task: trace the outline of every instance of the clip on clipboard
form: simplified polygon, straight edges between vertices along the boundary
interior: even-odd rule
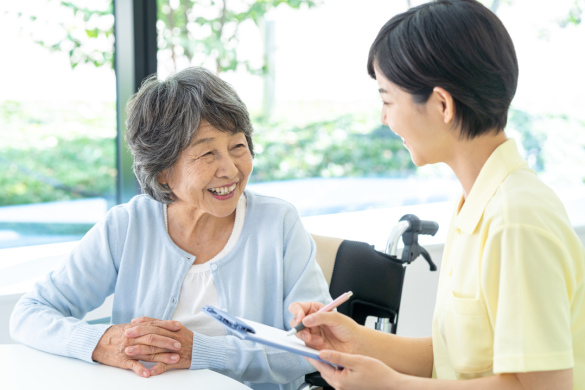
[[[326,361],[319,358],[319,351],[306,346],[304,342],[295,337],[287,336],[286,331],[266,325],[252,321],[240,319],[210,305],[205,305],[202,309],[203,312],[209,315],[235,334],[239,338],[259,343],[307,357],[329,364],[335,367],[341,368],[341,367]]]

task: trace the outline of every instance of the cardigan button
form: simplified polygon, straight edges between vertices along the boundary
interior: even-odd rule
[[[175,304],[177,303],[177,300],[174,296],[171,300],[172,303]]]
[[[211,268],[213,271],[217,270],[217,265],[216,264],[212,264],[211,267]]]

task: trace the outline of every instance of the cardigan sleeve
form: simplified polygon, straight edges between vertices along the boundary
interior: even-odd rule
[[[278,349],[239,339],[235,336],[210,337],[194,333],[192,364],[191,369],[209,368],[238,380],[257,383],[275,383],[284,384],[293,382],[308,373],[316,371],[305,359],[298,355]],[[298,216],[294,223],[288,225],[289,229],[284,232],[283,251],[283,299],[280,305],[284,318],[286,329],[293,315],[288,312],[288,307],[291,303],[299,301],[318,301],[326,303],[331,301],[326,281],[315,259],[316,246],[310,235],[304,228]]]
[[[10,330],[12,338],[22,343],[42,351],[92,362],[91,356],[102,335],[110,325],[102,324],[91,325],[82,320],[86,313],[98,307],[113,293],[117,274],[117,269],[114,259],[114,254],[117,250],[118,238],[115,218],[124,217],[122,212],[116,216],[111,214],[103,221],[95,225],[84,237],[61,266],[47,275],[43,280],[36,283],[31,291],[23,296],[16,305],[10,320]]]

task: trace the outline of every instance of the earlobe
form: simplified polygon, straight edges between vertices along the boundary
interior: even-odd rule
[[[433,95],[434,93],[441,104],[441,114],[443,118],[444,123],[448,124],[452,123],[455,115],[455,111],[454,102],[453,98],[449,92],[444,89],[440,87],[434,87],[433,90]]]
[[[166,179],[166,175],[164,171],[161,172],[160,171],[157,177],[157,181],[158,180],[160,184],[165,185],[169,184],[168,183],[168,180]]]

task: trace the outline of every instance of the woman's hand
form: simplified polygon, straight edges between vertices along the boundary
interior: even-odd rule
[[[132,320],[130,327],[125,330],[125,336],[134,341],[133,344],[125,348],[125,353],[133,359],[158,363],[149,370],[150,375],[160,375],[169,369],[178,368],[190,368],[192,357],[193,332],[185,327],[178,321],[165,321],[147,317],[141,317]],[[166,343],[171,340],[171,344]],[[172,345],[172,350],[168,347]]]
[[[154,361],[164,365],[176,363],[179,359],[178,352],[182,349],[182,345],[175,338],[162,335],[151,335],[144,338],[127,335],[127,332],[139,334],[136,331],[136,325],[132,324],[121,324],[110,326],[106,331],[99,341],[92,355],[92,360],[108,365],[132,370],[139,375],[143,377],[147,377],[159,372],[146,369],[138,360]],[[165,325],[170,329],[169,333],[180,329],[180,323],[173,321],[164,321]],[[146,358],[147,354],[128,354],[129,349],[131,351],[148,351],[150,358]]]
[[[320,351],[319,357],[324,360],[342,367],[344,369],[338,369],[328,364],[312,359],[306,359],[316,368],[320,371],[322,377],[326,380],[329,385],[338,390],[363,389],[368,389],[372,390],[381,389],[388,390],[400,388],[400,380],[403,375],[398,373],[380,361],[373,358],[360,355],[353,355],[327,350]]]
[[[296,316],[291,322],[291,327],[302,321],[306,328],[298,333],[297,337],[304,341],[307,346],[320,350],[327,349],[350,353],[357,353],[357,343],[353,340],[359,340],[358,334],[362,328],[353,319],[337,312],[319,312],[317,311],[325,305],[314,302],[305,302],[301,303],[294,303],[289,306],[289,311]]]

